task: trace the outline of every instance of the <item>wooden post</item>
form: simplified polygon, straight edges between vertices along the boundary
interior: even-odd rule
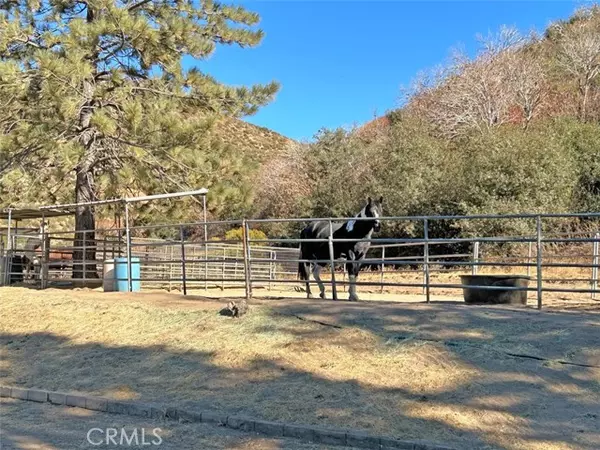
[[[424,219],[424,238],[425,242],[424,247],[424,268],[425,288],[426,302],[430,304],[430,279],[429,256],[429,244],[428,219]]]
[[[182,279],[183,287],[183,291],[184,295],[187,295],[187,291],[186,268],[186,261],[185,250],[184,231],[183,226],[180,226],[181,257]]]
[[[337,291],[336,281],[335,276],[335,265],[333,235],[333,229],[332,222],[333,221],[329,220],[329,234],[328,241],[330,258],[331,270],[332,295],[333,300],[338,300]]]
[[[542,309],[543,284],[542,265],[542,227],[541,216],[538,215],[536,218],[536,225],[537,231],[536,235],[537,253],[536,259],[537,265],[537,308]]]

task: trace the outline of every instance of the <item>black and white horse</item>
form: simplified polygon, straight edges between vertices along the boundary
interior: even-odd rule
[[[382,214],[383,197],[377,200],[373,200],[369,197],[367,203],[355,217],[366,220],[350,220],[346,222],[336,222],[332,223],[333,237],[333,253],[334,259],[345,258],[347,271],[349,275],[349,300],[354,301],[358,300],[355,283],[360,270],[360,261],[364,259],[370,246],[370,241],[336,242],[335,239],[370,239],[373,233],[379,231],[381,226],[379,218]],[[299,270],[300,279],[306,281],[306,288],[307,298],[312,298],[309,281],[311,268],[315,279],[319,286],[321,298],[325,299],[325,288],[320,278],[320,269],[329,263],[325,262],[299,262]],[[300,260],[330,260],[329,242],[300,242]],[[330,233],[328,221],[312,222],[301,233],[301,239],[327,239]]]

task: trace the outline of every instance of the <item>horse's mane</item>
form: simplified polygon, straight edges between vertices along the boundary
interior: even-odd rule
[[[344,228],[349,232],[353,231],[355,224],[356,224],[356,220],[350,220],[345,223]],[[366,206],[365,206],[353,217],[365,217],[365,212]]]

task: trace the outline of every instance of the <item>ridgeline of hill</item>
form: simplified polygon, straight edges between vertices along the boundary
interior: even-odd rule
[[[211,84],[201,77],[191,80],[217,99],[230,98],[232,114],[220,114],[211,127],[194,101],[182,108],[178,97],[154,98],[154,90],[148,88],[132,96],[125,90],[120,108],[98,109],[93,123],[99,137],[98,160],[103,164],[91,170],[94,192],[105,198],[140,192],[156,193],[202,186],[209,187],[209,214],[212,219],[267,217],[348,216],[357,212],[368,195],[384,195],[387,215],[457,214],[600,211],[600,9],[597,5],[578,10],[570,19],[551,24],[542,36],[522,36],[514,29],[502,28],[499,33],[481,39],[480,51],[473,59],[456,52],[444,65],[418,76],[402,98],[404,106],[354,130],[320,130],[311,144],[301,144],[270,130],[234,118],[247,108],[249,114],[271,99],[276,86],[262,86],[237,90]],[[59,137],[80,129],[66,127],[59,114],[75,114],[71,107],[80,103],[76,92],[71,103],[64,105],[58,93],[50,95],[27,77],[31,98],[16,83],[2,85],[0,97],[7,100],[0,144],[0,203],[7,205],[72,201],[80,150],[76,136],[56,144],[46,138],[49,131]],[[140,207],[133,216],[136,223],[187,221],[199,217],[199,206],[194,201]],[[530,224],[502,223],[446,224],[434,233],[440,236],[492,233],[528,232]],[[406,224],[388,228],[386,233],[416,237],[421,230]],[[267,226],[264,231],[284,235],[297,232],[293,225]],[[597,224],[567,222],[556,225],[567,230],[597,227]],[[19,79],[15,67],[1,64],[0,77]],[[30,115],[38,125],[15,127],[19,117]],[[130,141],[119,137],[121,131],[131,134]],[[156,130],[156,135],[139,131],[146,128]],[[17,160],[8,171],[2,165]]]
[[[551,24],[542,36],[522,36],[514,29],[504,27],[496,34],[481,38],[480,52],[473,58],[456,53],[442,66],[419,75],[403,97],[404,106],[352,130],[322,130],[301,156],[287,160],[287,170],[280,171],[279,180],[271,180],[281,194],[273,199],[272,211],[292,215],[297,211],[308,211],[313,217],[346,216],[356,213],[366,195],[385,195],[385,215],[449,215],[600,211],[600,8],[596,5],[576,11],[571,18]],[[531,232],[531,224],[509,220],[501,222],[445,223],[432,232],[439,237],[479,234],[526,233]],[[555,223],[556,229],[572,230],[598,229],[598,221],[565,220]],[[418,237],[422,231],[412,223],[385,227],[388,234]]]

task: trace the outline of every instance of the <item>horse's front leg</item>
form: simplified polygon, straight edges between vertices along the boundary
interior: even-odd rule
[[[318,284],[320,292],[320,296],[322,299],[326,299],[325,288],[325,287],[320,277],[321,267],[319,264],[315,264],[313,268],[313,275]]]
[[[358,301],[359,299],[356,293],[356,282],[357,278],[360,268],[359,256],[352,251],[350,251],[348,255],[348,262],[346,263],[346,267],[349,277],[349,301]]]

